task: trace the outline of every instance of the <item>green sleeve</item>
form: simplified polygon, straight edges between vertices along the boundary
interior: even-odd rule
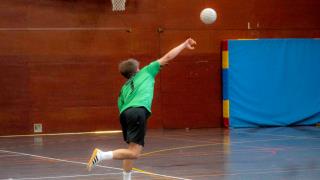
[[[119,110],[121,110],[124,103],[123,100],[121,93],[120,91],[120,94],[118,98],[118,106]]]
[[[160,69],[160,63],[158,61],[154,61],[145,67],[146,71],[154,77],[159,73]]]

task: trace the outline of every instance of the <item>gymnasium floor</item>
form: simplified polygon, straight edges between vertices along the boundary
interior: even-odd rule
[[[136,163],[135,167],[143,171],[134,173],[134,180],[157,179],[179,179],[212,180],[217,179],[244,180],[257,179],[261,180],[304,179],[320,179],[320,128],[314,127],[297,127],[295,128],[238,129],[228,130],[224,129],[180,130],[152,130],[148,131],[147,145],[141,159]],[[115,161],[103,163],[90,173],[87,172],[85,164],[93,148],[97,146],[103,149],[113,149],[123,147],[121,133],[111,134],[94,134],[24,137],[0,137],[0,179],[14,179],[18,180],[45,179],[76,179],[83,180],[87,179],[94,180],[102,179],[115,180],[121,179],[120,162]]]

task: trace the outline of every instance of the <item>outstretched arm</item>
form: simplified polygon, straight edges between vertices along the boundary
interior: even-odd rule
[[[184,42],[178,46],[169,51],[169,52],[162,57],[163,58],[158,59],[158,63],[159,62],[161,66],[163,66],[167,64],[185,49],[187,48],[188,49],[192,50],[196,47],[193,47],[196,45],[196,41],[194,41],[194,40],[190,38],[188,39]]]

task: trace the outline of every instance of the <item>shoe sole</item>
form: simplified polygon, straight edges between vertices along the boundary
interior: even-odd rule
[[[91,171],[93,166],[93,163],[92,163],[97,154],[99,150],[100,149],[95,148],[92,154],[90,159],[87,164],[88,171]]]

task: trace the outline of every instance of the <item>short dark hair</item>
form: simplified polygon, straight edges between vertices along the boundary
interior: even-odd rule
[[[137,70],[139,67],[139,61],[135,60],[137,59],[129,59],[121,62],[119,65],[119,71],[125,78],[130,79],[135,73],[136,75]]]

